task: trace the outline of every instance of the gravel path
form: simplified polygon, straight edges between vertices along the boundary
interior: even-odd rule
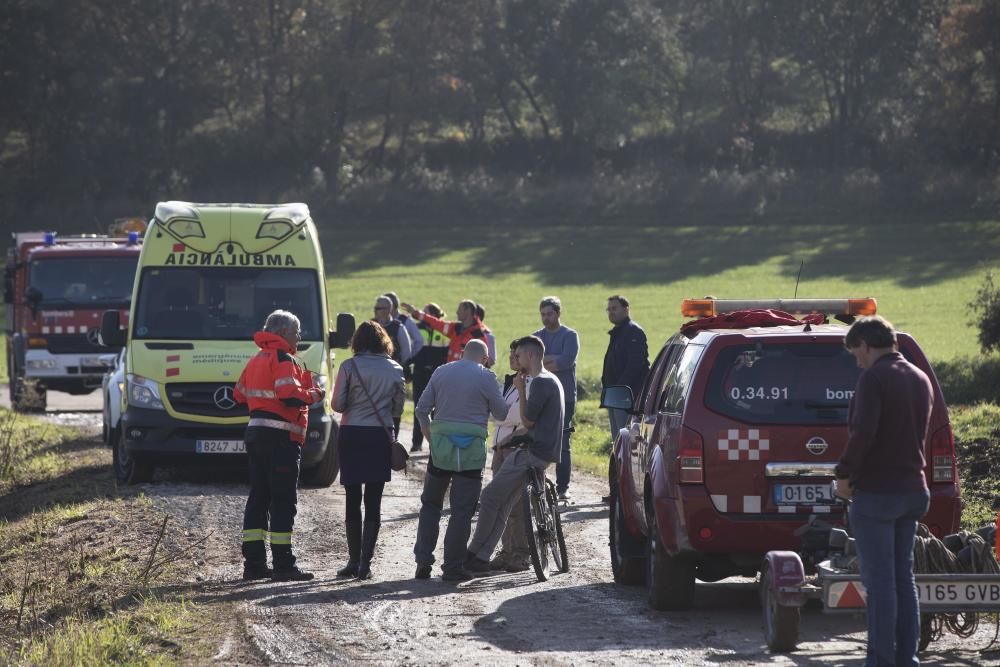
[[[345,559],[342,487],[301,490],[295,537],[300,564],[318,575],[312,583],[242,583],[238,545],[242,509],[247,490],[240,471],[212,469],[172,469],[158,472],[156,483],[142,486],[146,495],[195,535],[211,534],[204,546],[205,570],[190,573],[190,580],[201,582],[200,603],[235,602],[239,617],[227,627],[205,628],[219,639],[215,661],[226,664],[332,664],[366,662],[385,664],[524,664],[564,665],[597,664],[857,665],[862,663],[865,641],[862,616],[827,616],[814,607],[803,611],[801,649],[790,655],[770,655],[764,646],[756,587],[752,580],[732,579],[713,584],[698,583],[695,609],[685,612],[655,612],[647,607],[642,588],[618,586],[612,580],[607,551],[607,510],[600,500],[606,481],[576,472],[571,490],[576,503],[562,513],[572,570],[539,584],[531,572],[494,576],[456,585],[441,581],[437,567],[431,580],[415,580],[412,550],[426,455],[415,457],[413,469],[406,475],[395,474],[384,495],[382,532],[373,568],[375,579],[364,582],[337,580],[335,574]],[[932,644],[922,663],[934,665],[1000,665],[1000,653],[979,654],[994,634],[992,621],[967,641],[950,636]],[[99,429],[100,414],[78,418],[95,420]]]

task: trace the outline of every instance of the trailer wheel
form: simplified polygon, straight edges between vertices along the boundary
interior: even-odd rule
[[[918,652],[922,652],[926,650],[929,645],[934,638],[933,622],[934,614],[921,614],[920,619],[920,630],[918,648]]]
[[[769,568],[765,567],[762,573],[760,592],[764,618],[764,632],[767,645],[771,652],[779,653],[788,652],[795,650],[799,636],[800,616],[800,609],[797,607],[781,606],[775,594],[771,582],[772,576]]]

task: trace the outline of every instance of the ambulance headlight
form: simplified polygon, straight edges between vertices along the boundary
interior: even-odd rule
[[[129,373],[126,377],[127,396],[128,404],[137,407],[160,410],[165,410],[161,397],[158,383],[141,376]]]

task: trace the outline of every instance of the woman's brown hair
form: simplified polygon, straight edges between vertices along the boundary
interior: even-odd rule
[[[379,323],[365,320],[359,325],[352,338],[351,345],[352,353],[357,354],[362,353],[385,354],[391,357],[393,353],[393,346],[390,338],[386,331]]]

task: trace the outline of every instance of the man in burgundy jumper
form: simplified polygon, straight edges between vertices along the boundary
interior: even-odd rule
[[[905,359],[897,350],[896,335],[890,323],[879,316],[859,318],[845,336],[845,345],[863,370],[849,407],[849,438],[846,450],[836,469],[838,495],[851,498],[849,519],[858,550],[862,580],[867,592],[868,649],[865,665],[917,665],[919,630],[918,598],[913,573],[913,550],[917,524],[929,507],[929,493],[923,471],[925,442],[933,400],[932,386],[926,374]]]

